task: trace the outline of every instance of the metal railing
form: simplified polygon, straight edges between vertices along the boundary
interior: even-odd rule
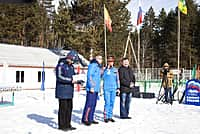
[[[163,69],[161,68],[147,68],[143,69],[140,69],[140,73],[137,69],[134,69],[134,73],[136,78],[136,85],[140,87],[140,91],[145,92],[153,92],[157,93],[157,91],[160,87],[161,86],[161,82],[160,71]],[[180,79],[179,79],[182,86],[184,86],[187,80],[191,79],[191,70],[186,70],[182,69],[180,75]],[[178,71],[176,70],[172,70],[174,75],[173,81],[174,85],[176,85],[178,81],[177,82],[177,77]]]

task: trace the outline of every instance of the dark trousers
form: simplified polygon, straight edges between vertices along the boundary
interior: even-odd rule
[[[58,119],[58,127],[59,129],[63,129],[70,128],[71,126],[71,120],[72,110],[73,104],[72,99],[59,99],[59,104]]]
[[[132,96],[132,92],[128,93],[120,93],[120,117],[124,118],[122,117],[128,117],[129,113],[130,105]]]
[[[97,92],[92,93],[88,91],[87,90],[86,101],[85,106],[83,111],[82,122],[86,121],[90,122],[94,121],[94,114],[96,106],[98,94]]]

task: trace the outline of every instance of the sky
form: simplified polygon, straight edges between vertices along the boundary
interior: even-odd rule
[[[178,0],[140,0],[141,2],[141,4],[143,12],[146,12],[147,12],[150,7],[151,6],[152,6],[157,16],[163,7],[164,9],[165,7],[166,12],[169,12],[171,8],[172,9],[174,10],[175,8],[178,4]],[[131,22],[135,25],[136,25],[137,17],[138,10],[139,0],[131,0],[131,1],[127,7],[128,9],[131,13],[131,19],[132,17]],[[54,0],[56,8],[58,5],[58,1],[60,0]],[[200,3],[200,0],[194,0],[198,3]],[[143,13],[144,16],[145,13]]]
[[[102,95],[97,102],[96,110],[95,115],[95,120],[99,122],[99,124],[94,124],[90,126],[85,126],[81,123],[81,119],[86,96],[85,95],[85,91],[75,92],[73,102],[72,123],[71,121],[72,126],[77,128],[76,130],[68,132],[64,132],[58,129],[58,101],[55,97],[55,89],[46,89],[46,91],[34,90],[27,90],[15,91],[15,102],[14,106],[0,107],[0,133],[3,134],[71,134],[137,134],[200,134],[200,130],[199,126],[200,116],[199,117],[200,110],[200,106],[195,106],[191,105],[179,104],[176,100],[172,105],[160,103],[156,105],[156,99],[152,99],[132,98],[129,115],[133,119],[124,120],[119,118],[119,97],[116,97],[113,113],[113,118],[116,122],[112,123],[112,122],[105,123],[103,118],[104,100]],[[0,96],[4,96],[4,101],[9,101],[9,98],[11,98],[12,92],[0,92]],[[153,86],[152,89],[157,92],[158,87]]]
[[[176,6],[177,8],[178,2],[178,0],[140,0],[141,2],[141,6],[144,13],[143,14],[143,15],[148,11],[151,6],[152,6],[156,14],[157,16],[163,7],[167,13],[168,12],[172,9],[174,10]],[[136,25],[137,19],[138,10],[139,0],[131,0],[131,1],[127,7],[130,12],[131,10],[131,14],[132,22],[135,26]],[[200,3],[200,0],[194,0],[198,3]]]
[[[164,7],[167,12],[171,10],[169,9],[174,9],[177,5],[177,0],[140,0],[141,1],[141,5],[143,12],[143,17],[146,11],[147,12],[150,7],[152,6],[156,14],[158,14],[161,10]],[[133,0],[132,0],[127,7],[130,12],[131,10],[131,16],[132,20],[131,22],[135,25],[136,25],[137,19],[138,10],[139,10],[138,8],[139,4],[139,0]]]

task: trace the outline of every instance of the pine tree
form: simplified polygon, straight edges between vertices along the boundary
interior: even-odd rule
[[[42,15],[45,11],[41,8],[40,7],[37,2],[36,4],[28,5],[25,7],[24,20],[24,26],[22,31],[24,35],[24,45],[29,46],[38,46],[40,45],[40,47],[45,47],[39,44],[39,40],[40,34],[42,30],[42,25],[43,19],[41,17]]]
[[[76,34],[77,34],[75,38],[76,42],[73,46],[73,49],[76,49],[80,52],[78,53],[84,54],[89,59],[90,49],[96,49],[97,47],[98,51],[98,52],[102,51],[98,49],[97,45],[97,40],[101,39],[100,38],[99,33],[103,32],[101,30],[99,31],[98,23],[100,18],[99,19],[100,14],[98,8],[99,8],[98,3],[99,5],[99,0],[95,1],[91,1],[85,0],[86,1],[78,0],[73,0],[71,3],[72,8],[70,10],[70,14],[72,19],[75,23],[75,27]]]
[[[83,47],[84,53],[88,54],[90,49],[94,49],[94,53],[100,53],[104,56],[104,24],[103,11],[104,3],[108,10],[112,20],[112,26],[113,32],[111,33],[107,31],[107,51],[108,55],[112,55],[116,57],[116,59],[118,59],[123,56],[124,45],[125,45],[128,34],[127,27],[128,29],[128,25],[130,18],[130,12],[125,8],[129,1],[125,2],[124,2],[113,0],[98,0],[94,1],[86,0],[73,0],[72,3],[72,8],[71,12],[72,18],[75,22],[75,24],[80,35],[80,36],[77,37],[83,42],[78,42],[81,43],[76,45]],[[89,36],[88,40],[84,37]],[[118,51],[113,51],[113,50],[117,50]],[[88,10],[83,10],[86,9]]]
[[[163,30],[165,42],[164,46],[163,46],[165,50],[164,49],[163,58],[162,64],[165,64],[163,63],[168,62],[172,68],[177,66],[177,15],[172,9],[168,14],[168,15],[164,24],[164,30]]]
[[[0,24],[1,32],[0,41],[6,43],[12,44],[16,44],[28,46],[38,46],[38,41],[39,35],[41,28],[41,18],[40,20],[41,13],[41,9],[38,4],[39,3],[33,3],[31,4],[0,4],[1,15],[0,16]]]
[[[198,9],[197,18],[196,23],[196,27],[195,31],[193,35],[194,43],[193,41],[194,45],[192,45],[196,48],[196,52],[194,54],[194,59],[196,59],[193,63],[192,65],[195,64],[199,63],[198,64],[200,63],[197,61],[200,61],[200,52],[199,54],[200,50],[200,39],[199,41],[200,37],[200,9]]]
[[[162,66],[163,62],[164,60],[165,62],[166,53],[165,51],[167,42],[166,37],[167,32],[166,34],[165,31],[165,26],[167,15],[164,9],[165,8],[162,8],[159,15],[158,16],[156,20],[155,31],[155,36],[156,36],[153,42],[154,44],[155,42],[155,58],[157,59],[156,66],[157,67],[158,67]]]
[[[23,26],[19,24],[24,20],[23,16],[23,12],[19,12],[19,8],[17,8],[17,5],[13,4],[0,4],[0,37],[0,42],[7,43],[20,44],[19,38],[22,39],[21,32],[22,34],[21,30],[23,29]],[[21,5],[22,9],[24,8]],[[15,17],[18,16],[17,18]]]
[[[196,23],[197,15],[197,5],[195,5],[194,1],[188,0],[186,0],[188,10],[188,14],[187,15],[181,14],[181,38],[180,36],[181,40],[180,44],[181,46],[181,56],[180,63],[181,67],[187,67],[192,68],[192,63],[193,65],[196,61],[196,56],[194,55],[196,51],[196,49],[194,45],[194,39],[195,29],[197,29]]]
[[[39,2],[40,7],[42,12],[41,17],[41,24],[42,28],[41,26],[42,32],[41,30],[40,36],[39,43],[41,47],[45,47],[50,48],[55,46],[54,43],[54,38],[52,22],[53,22],[55,15],[55,7],[56,6],[52,5],[53,0],[38,0]]]
[[[191,68],[198,62],[197,58],[198,59],[196,55],[195,56],[195,52],[197,54],[198,52],[196,46],[198,46],[199,42],[198,44],[199,41],[195,42],[195,38],[198,27],[198,23],[197,21],[198,17],[198,13],[197,11],[198,5],[196,5],[194,1],[189,0],[185,1],[187,2],[188,10],[188,18],[189,22],[188,31],[187,44],[185,44],[186,49],[185,49],[188,55],[187,56],[188,60],[187,58],[187,63],[183,63],[183,67],[186,66],[190,68]],[[182,53],[185,54],[185,52]],[[185,61],[184,59],[183,61]],[[185,23],[185,20],[184,21]]]
[[[69,5],[62,0],[59,3],[58,12],[59,13],[55,15],[54,25],[54,29],[56,38],[56,46],[62,48],[72,47],[73,44],[74,46],[75,38],[74,39],[75,34],[76,34],[74,25],[72,21],[71,22],[71,17],[69,11]]]
[[[152,7],[150,7],[150,8],[146,14],[145,14],[142,28],[141,33],[141,44],[144,45],[142,50],[144,54],[145,59],[143,59],[145,64],[145,65],[142,66],[144,67],[150,67],[154,68],[155,57],[154,48],[153,40],[155,39],[155,32],[154,32],[156,20],[155,22],[155,13]]]

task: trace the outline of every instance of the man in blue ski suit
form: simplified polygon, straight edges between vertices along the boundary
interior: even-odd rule
[[[104,85],[103,83],[104,99],[105,103],[104,108],[104,120],[107,124],[108,121],[114,122],[116,121],[112,118],[113,114],[113,110],[116,94],[117,88],[119,91],[120,86],[119,79],[118,71],[117,68],[113,67],[114,63],[114,57],[110,56],[107,61],[108,61],[108,64],[105,70],[104,69],[103,78]]]
[[[86,101],[85,106],[83,112],[82,119],[82,123],[88,126],[92,124],[98,124],[98,122],[94,120],[94,114],[96,106],[98,94],[100,91],[100,86],[102,70],[101,66],[102,60],[102,56],[98,55],[95,59],[91,60],[91,61],[88,67],[87,77],[86,90]]]

